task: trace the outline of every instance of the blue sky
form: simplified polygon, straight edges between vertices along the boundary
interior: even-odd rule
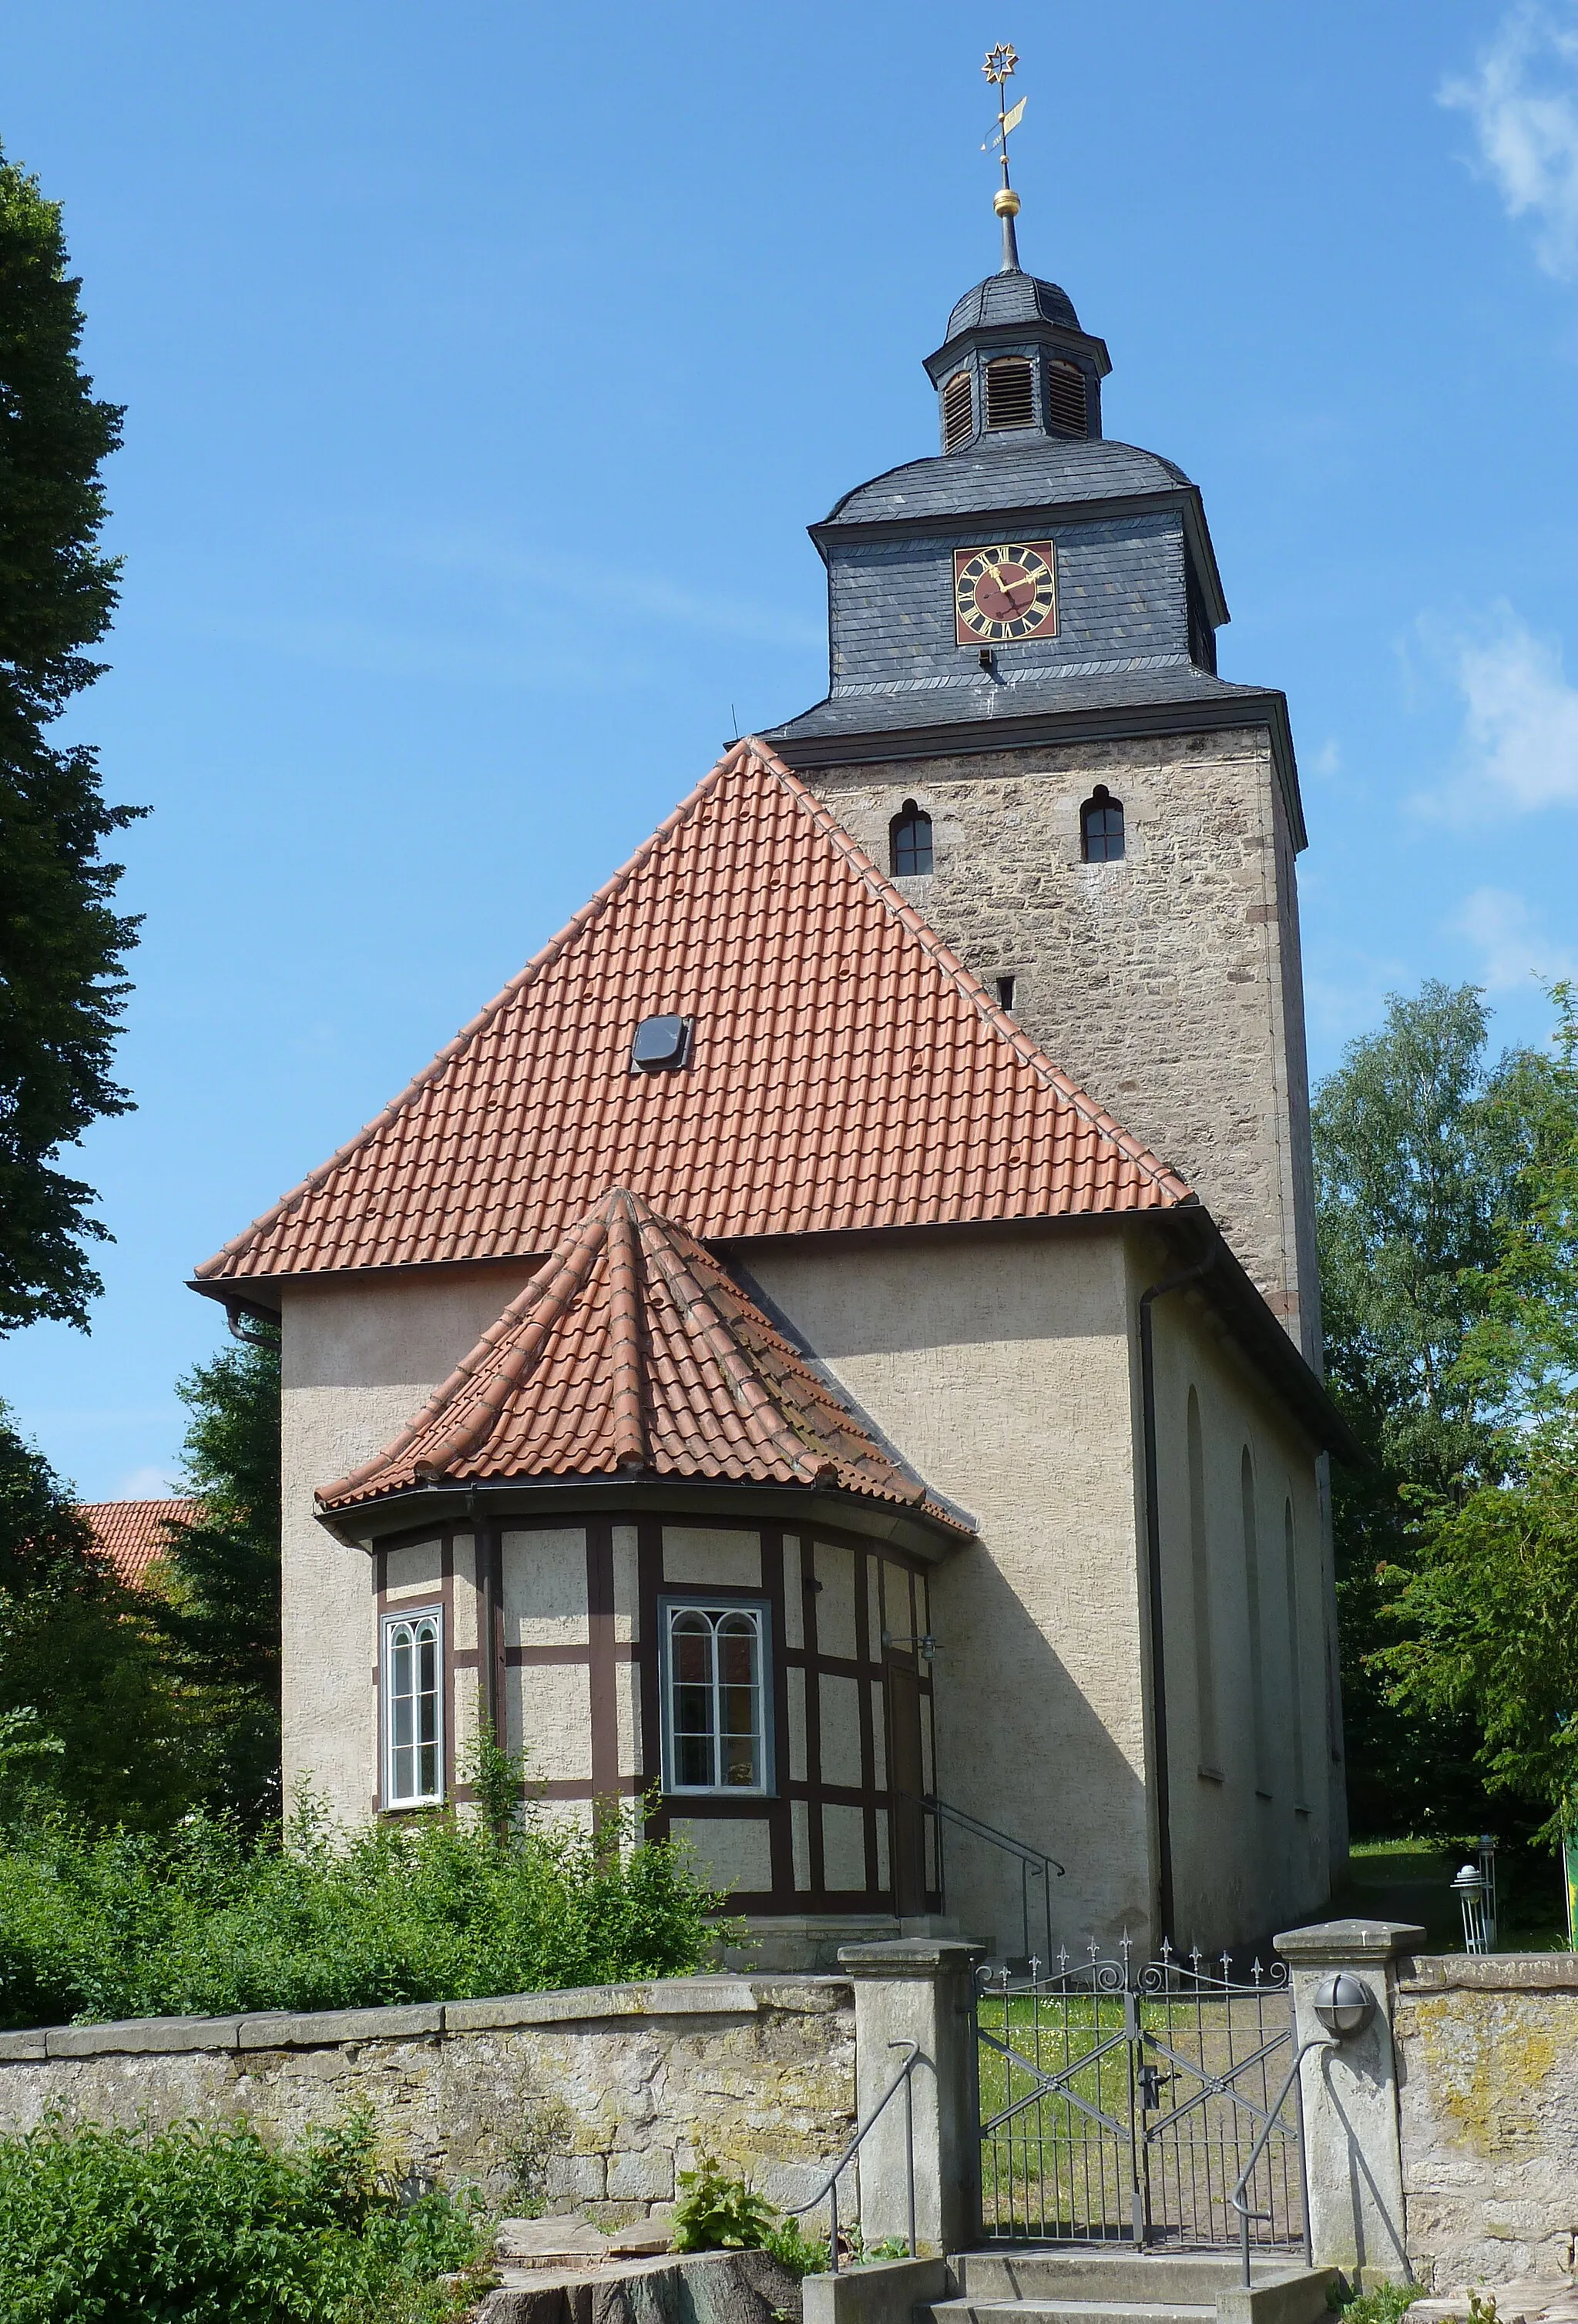
[[[526,0],[275,0],[275,5],[3,1],[0,137],[64,205],[99,389],[130,407],[109,483],[125,588],[106,677],[71,717],[99,745],[109,794],[154,809],[126,840],[125,902],[147,917],[121,1063],[140,1110],[91,1133],[83,1159],[114,1235],[90,1336],[42,1326],[0,1345],[0,1396],[86,1497],[161,1490],[180,1443],[174,1378],[223,1337],[220,1311],[183,1288],[193,1266],[358,1128],[570,913],[686,792],[732,733],[793,714],[825,690],[823,573],[803,529],[854,482],[936,447],[934,409],[921,368],[955,296],[996,263],[983,50],[1010,37],[1021,51],[1020,248],[1110,343],[1107,432],[1172,456],[1203,485],[1234,621],[1221,639],[1223,674],[1288,692],[1313,843],[1302,868],[1312,1051],[1317,1071],[1426,974],[1486,984],[1502,1038],[1539,1038],[1548,1016],[1535,978],[1573,966],[1578,753],[1578,0],[1505,8],[1458,0],[1269,9],[1262,0],[845,5],[544,8]]]

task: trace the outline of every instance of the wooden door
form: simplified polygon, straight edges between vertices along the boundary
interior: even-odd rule
[[[889,1785],[892,1803],[891,1820],[891,1868],[895,1914],[902,1917],[918,1916],[926,1911],[924,1813],[920,1803],[924,1787],[921,1740],[921,1704],[918,1667],[912,1654],[890,1649],[885,1666]]]

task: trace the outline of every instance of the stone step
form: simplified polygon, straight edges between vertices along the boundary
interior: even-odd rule
[[[930,2324],[1214,2324],[1215,2304],[1186,2302],[1167,2299],[1154,2301],[1066,2299],[1043,2293],[1038,2297],[1004,2300],[956,2299],[916,2308],[916,2318],[930,2319]]]
[[[959,2254],[950,2262],[958,2292],[974,2302],[1043,2299],[1211,2306],[1217,2292],[1239,2284],[1242,2262],[1236,2253],[1146,2253],[1125,2247],[1108,2250],[1049,2246],[1003,2246]],[[1250,2264],[1251,2282],[1263,2283],[1303,2269],[1301,2254],[1253,2255]]]

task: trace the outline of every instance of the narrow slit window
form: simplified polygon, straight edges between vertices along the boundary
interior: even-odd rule
[[[1088,435],[1089,425],[1087,386],[1084,375],[1076,364],[1055,359],[1047,366],[1047,405],[1048,426],[1061,432],[1081,436]]]
[[[1197,1393],[1192,1386],[1187,1398],[1186,1428],[1190,1551],[1198,1749],[1201,1772],[1214,1776],[1220,1774],[1213,1628],[1213,1618],[1202,1425]]]
[[[1270,1796],[1265,1665],[1260,1546],[1253,1462],[1247,1445],[1241,1454],[1241,1471],[1245,1620],[1247,1625],[1252,1756],[1255,1786],[1260,1796]]]
[[[663,1615],[664,1656],[663,1676],[665,1787],[671,1794],[763,1794],[769,1789],[764,1655],[766,1609],[758,1605],[667,1604]]]
[[[1296,1805],[1303,1805],[1307,1799],[1303,1708],[1304,1683],[1297,1563],[1297,1536],[1293,1505],[1290,1496],[1284,1502],[1284,1582],[1287,1625],[1287,1646],[1289,1677],[1290,1749],[1293,1794]]]
[[[1097,785],[1093,794],[1081,808],[1082,851],[1085,862],[1100,862],[1121,860],[1125,854],[1124,811],[1121,802],[1112,798],[1105,785]]]
[[[945,386],[942,402],[945,450],[952,450],[969,439],[974,431],[974,400],[972,381],[969,374],[962,372],[955,374]]]
[[[932,873],[933,868],[932,818],[912,800],[907,800],[890,825],[891,872],[898,878]]]
[[[441,1614],[435,1612],[386,1618],[384,1625],[383,1705],[385,1737],[385,1805],[390,1807],[434,1805],[444,1799]]]
[[[1016,977],[1012,974],[1001,974],[995,980],[998,1003],[1004,1011],[1011,1014],[1014,1005],[1016,988]]]
[[[1033,367],[1028,359],[1005,356],[989,364],[986,370],[986,424],[989,429],[1029,427],[1034,424]]]

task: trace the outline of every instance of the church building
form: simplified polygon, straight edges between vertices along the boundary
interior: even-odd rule
[[[380,1115],[197,1273],[204,1294],[283,1326],[284,1765],[352,1821],[467,1802],[467,1748],[481,1729],[527,1753],[534,1786],[566,1816],[643,1795],[744,1917],[762,1967],[826,1965],[852,1938],[954,1924],[1001,1956],[1129,1936],[1220,1949],[1319,1911],[1346,1847],[1325,1459],[1347,1442],[1323,1386],[1295,869],[1306,836],[1285,697],[1216,675],[1225,602],[1200,493],[1173,462],[1103,435],[1107,352],[1059,287],[1022,272],[1005,189],[1002,267],[957,301],[926,369],[937,399],[938,448],[854,489],[811,533],[828,569],[831,684],[825,701],[730,750],[627,863]]]

